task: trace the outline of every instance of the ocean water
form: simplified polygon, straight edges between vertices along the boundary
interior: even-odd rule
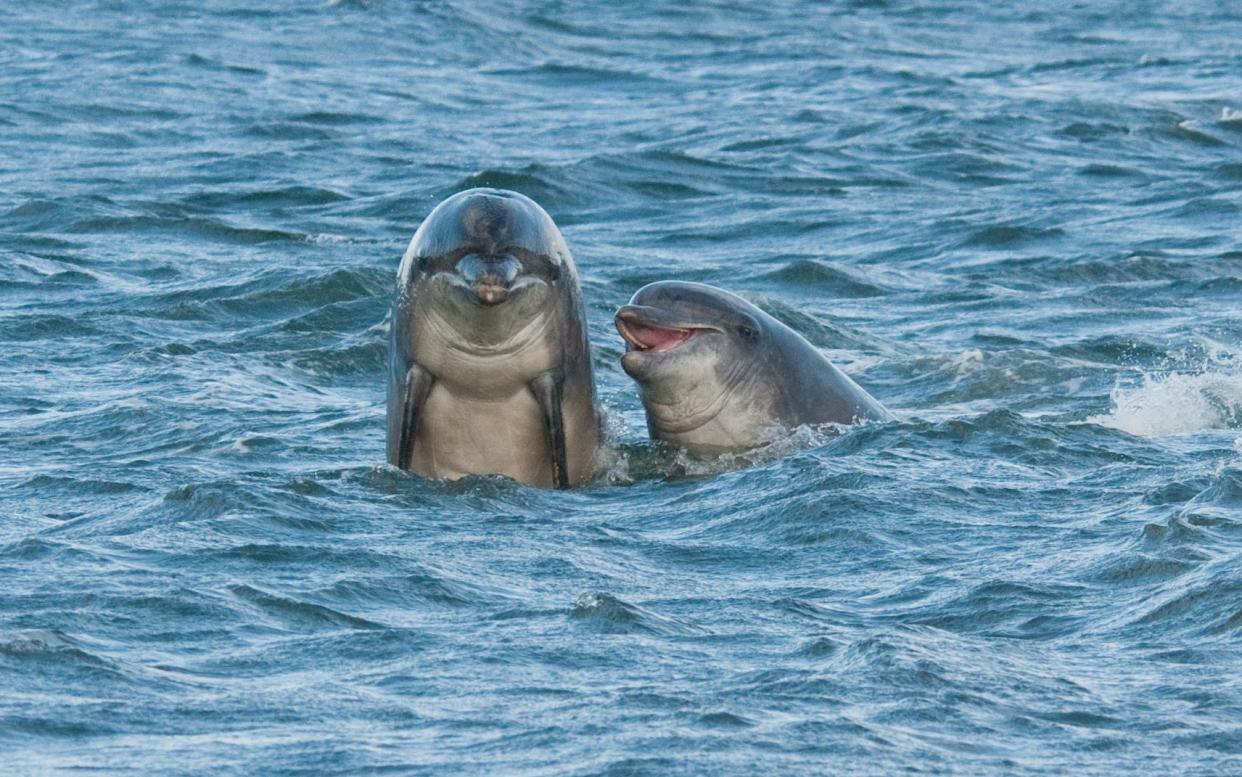
[[[1233,2],[558,3],[98,0],[0,5],[0,756],[5,774],[452,774],[593,775],[1242,773],[1242,10]],[[612,451],[598,482],[574,492],[541,491],[491,476],[433,483],[384,465],[385,322],[398,258],[421,219],[445,195],[480,184],[516,189],[538,200],[561,226],[578,262]],[[805,335],[902,419],[828,434],[801,429],[767,451],[703,461],[651,445],[610,316],[642,283],[665,278],[700,280],[743,293]]]

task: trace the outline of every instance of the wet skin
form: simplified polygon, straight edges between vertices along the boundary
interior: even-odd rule
[[[416,232],[400,264],[392,313],[388,399],[387,457],[391,464],[427,477],[456,478],[471,474],[502,474],[531,485],[565,488],[591,477],[601,436],[583,307],[573,259],[558,229],[543,209],[526,196],[504,190],[474,189],[451,196],[433,210]]]
[[[745,450],[771,441],[778,433],[804,424],[851,423],[868,420],[890,420],[892,415],[796,332],[738,296],[705,284],[668,281],[646,285],[616,314],[615,324],[628,345],[621,366],[639,385],[652,437],[682,446],[695,453],[706,454]]]

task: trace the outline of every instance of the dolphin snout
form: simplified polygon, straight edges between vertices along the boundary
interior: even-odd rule
[[[462,258],[456,266],[456,272],[473,290],[482,304],[489,306],[499,304],[507,299],[513,283],[520,273],[521,265],[520,261],[511,255],[493,256],[482,256],[471,254]]]

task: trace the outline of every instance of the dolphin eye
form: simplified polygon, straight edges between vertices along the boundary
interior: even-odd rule
[[[746,324],[742,324],[737,327],[737,331],[743,338],[750,339],[754,339],[758,333],[756,329],[751,326]]]
[[[453,271],[460,256],[451,253],[446,255],[435,255],[423,256],[418,259],[417,268],[419,272],[429,275],[441,272],[451,272]]]
[[[522,262],[524,272],[538,277],[549,283],[554,283],[560,279],[562,272],[559,263],[549,256],[517,247],[512,247],[510,252]]]

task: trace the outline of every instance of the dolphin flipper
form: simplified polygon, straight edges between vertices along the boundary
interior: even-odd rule
[[[409,470],[414,438],[420,421],[423,407],[435,381],[433,376],[413,362],[407,372],[402,390],[401,405],[401,424],[395,464],[402,470]]]
[[[559,489],[569,488],[569,476],[567,464],[567,446],[562,412],[563,378],[558,369],[537,375],[529,384],[531,390],[543,413],[548,432],[549,445],[551,449],[554,486]]]

